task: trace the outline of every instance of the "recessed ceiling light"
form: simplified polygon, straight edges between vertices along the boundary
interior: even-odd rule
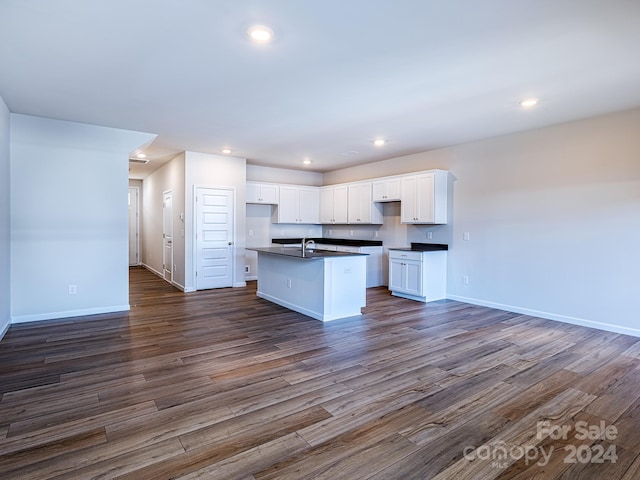
[[[527,98],[529,99],[522,100],[520,103],[521,106],[525,108],[530,108],[538,104],[538,99],[536,98]]]
[[[260,43],[267,43],[272,40],[274,34],[272,29],[266,26],[260,25],[256,25],[249,28],[248,33],[249,37],[255,42]]]
[[[229,154],[233,151],[229,148],[224,148],[220,151],[224,154]]]
[[[380,147],[385,145],[386,142],[385,139],[377,139],[373,142],[376,147]]]
[[[313,162],[312,161],[308,159],[304,159],[306,160],[303,160],[303,164],[305,165],[309,165]]]
[[[136,157],[142,159],[146,158],[146,154],[142,153],[138,153],[137,152]]]

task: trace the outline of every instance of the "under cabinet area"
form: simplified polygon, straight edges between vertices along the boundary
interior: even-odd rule
[[[446,298],[446,265],[447,251],[418,251],[389,249],[389,278],[388,287],[393,295],[424,302],[434,301]]]

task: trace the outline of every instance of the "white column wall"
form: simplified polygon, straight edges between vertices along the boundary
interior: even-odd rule
[[[11,313],[13,322],[21,322],[127,310],[129,306],[128,291],[128,224],[127,219],[128,157],[130,152],[153,139],[156,135],[15,114],[11,114]],[[76,285],[77,294],[69,294],[69,285]]]

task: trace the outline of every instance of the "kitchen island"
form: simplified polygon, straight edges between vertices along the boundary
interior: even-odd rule
[[[366,306],[366,254],[357,253],[317,250],[307,250],[303,252],[301,248],[283,247],[272,247],[268,248],[253,248],[247,249],[258,252],[258,279],[257,296],[318,320],[327,321],[360,315],[362,307]]]

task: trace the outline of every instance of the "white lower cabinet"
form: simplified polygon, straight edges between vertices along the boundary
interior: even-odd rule
[[[389,278],[388,287],[393,295],[418,301],[427,302],[446,298],[446,265],[447,251],[419,251],[397,250],[389,249]]]

